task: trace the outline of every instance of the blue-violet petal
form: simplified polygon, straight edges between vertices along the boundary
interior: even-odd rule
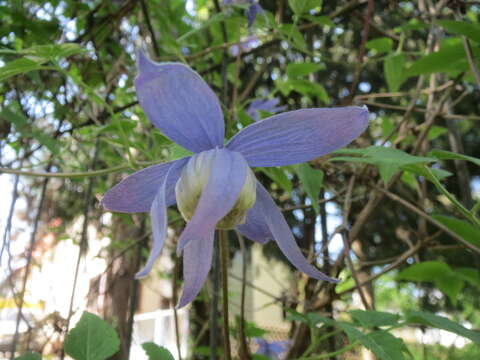
[[[267,167],[289,165],[308,161],[331,152],[348,144],[365,130],[368,124],[368,110],[364,107],[345,107],[341,108],[329,108],[305,109],[282,113],[253,124],[247,127],[234,136],[227,145],[228,149],[242,153],[250,166]]]
[[[199,152],[223,145],[224,133],[224,121],[219,101],[215,94],[199,75],[186,65],[179,63],[156,63],[147,58],[145,54],[138,52],[138,58],[139,74],[135,80],[136,89],[139,102],[152,123],[173,141],[193,152]]]
[[[187,163],[189,158],[188,157],[173,161],[151,166],[134,173],[127,177],[108,191],[104,196],[102,200],[102,204],[106,209],[111,211],[128,213],[147,212],[151,210],[151,205],[161,186],[165,177],[171,168],[169,176],[165,185],[165,191],[166,195],[165,202],[167,207],[176,203],[175,196],[175,185],[180,175],[182,167]]]

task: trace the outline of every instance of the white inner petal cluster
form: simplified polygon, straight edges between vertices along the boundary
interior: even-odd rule
[[[192,218],[203,190],[207,184],[210,175],[215,154],[214,151],[206,151],[193,155],[184,168],[178,181],[175,188],[177,205],[184,219],[188,221]],[[218,222],[217,228],[222,229],[232,229],[239,225],[245,223],[247,212],[254,204],[256,200],[256,179],[251,169],[247,167],[247,172],[244,185],[235,204],[228,214]]]

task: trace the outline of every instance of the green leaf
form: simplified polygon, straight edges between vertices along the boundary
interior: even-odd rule
[[[406,71],[406,77],[429,74],[437,72],[460,71],[468,69],[468,63],[465,59],[465,51],[461,39],[455,39],[443,43],[438,51],[424,56],[412,64]]]
[[[442,135],[447,134],[448,132],[447,128],[439,126],[433,125],[435,126],[432,126],[428,133],[428,138],[429,140],[433,140],[437,138]]]
[[[174,143],[168,147],[170,153],[169,158],[169,160],[176,160],[185,157],[193,155],[193,153],[179,145],[175,143]]]
[[[40,59],[36,61],[29,59],[25,58],[21,58],[12,61],[0,68],[0,81],[6,80],[10,77],[21,74],[36,70],[42,69],[44,67],[41,65],[47,61],[44,59]]]
[[[441,223],[466,241],[467,241],[480,248],[480,230],[469,223],[460,219],[452,217],[440,215],[432,215],[433,218]]]
[[[292,78],[296,78],[304,76],[325,68],[322,64],[318,64],[310,62],[305,62],[301,63],[289,63],[286,68],[286,72],[289,77]]]
[[[304,14],[317,7],[321,7],[323,1],[321,0],[289,0],[288,3],[293,12],[298,16]]]
[[[320,24],[325,26],[334,27],[335,25],[335,23],[327,16],[321,16],[305,15],[304,18],[305,18],[312,22]]]
[[[366,43],[366,48],[370,49],[371,50],[375,50],[377,54],[386,53],[387,53],[391,52],[393,45],[393,40],[387,37],[380,37],[371,40]]]
[[[170,351],[164,347],[156,345],[155,343],[151,342],[146,342],[141,345],[142,347],[145,351],[147,355],[149,360],[174,360],[174,358]]]
[[[478,158],[473,157],[457,153],[444,150],[436,149],[434,149],[428,153],[428,156],[432,156],[438,158],[436,159],[445,160],[462,160],[469,161],[479,166],[480,166],[480,159]]]
[[[404,170],[412,173],[419,176],[422,176],[431,181],[432,179],[430,172],[427,171],[424,165],[420,164],[410,164],[408,165],[403,165],[401,168]],[[451,172],[441,169],[434,168],[430,168],[431,172],[439,179],[441,180],[453,175]]]
[[[321,187],[322,189],[324,175],[322,171],[317,169],[312,168],[308,163],[304,163],[293,166],[300,180],[302,187],[309,198],[316,213],[319,214],[319,207],[318,200]]]
[[[288,95],[290,92],[295,91],[301,94],[309,96],[309,95],[316,96],[321,102],[327,103],[330,101],[327,93],[324,87],[320,84],[304,79],[290,79],[285,82],[278,82],[277,86],[284,95]]]
[[[350,341],[357,341],[370,350],[381,360],[403,360],[404,358],[403,351],[406,351],[406,347],[402,340],[385,331],[375,331],[365,334],[354,327],[347,323],[340,323],[340,327],[345,331]]]
[[[320,315],[316,313],[307,313],[306,317],[311,325],[316,325],[320,323],[325,324],[330,326],[334,326],[338,323],[336,321],[330,318]]]
[[[28,352],[19,357],[15,358],[15,360],[41,360],[41,355],[37,353],[29,352]]]
[[[58,44],[42,45],[34,46],[30,48],[22,50],[21,53],[38,57],[42,58],[46,60],[56,60],[67,57],[82,53],[88,52],[88,50],[83,48],[79,45],[74,43],[67,43],[63,44]]]
[[[401,85],[406,79],[404,76],[405,60],[405,56],[402,54],[395,54],[389,56],[385,58],[384,63],[384,72],[388,87],[390,92],[397,92]]]
[[[355,320],[364,328],[372,328],[380,326],[391,326],[397,324],[399,320],[399,315],[386,312],[377,311],[371,310],[352,310],[348,312],[352,317]]]
[[[344,161],[364,163],[375,164],[378,168],[383,181],[387,183],[391,178],[402,166],[421,163],[434,162],[434,158],[415,156],[406,153],[398,149],[376,146],[372,146],[364,149],[343,149],[335,151],[334,154],[344,154],[359,155],[363,157],[333,157],[328,161]]]
[[[436,22],[440,25],[446,30],[451,33],[465,36],[473,41],[480,42],[480,24],[473,23],[464,21],[446,20],[440,20]]]
[[[117,352],[119,348],[120,342],[118,336],[113,327],[96,315],[86,312],[84,312],[80,320],[74,328],[69,333],[65,341],[65,352],[76,360],[105,360]]]
[[[450,268],[447,264],[441,262],[435,261],[426,261],[419,263],[415,264],[403,270],[397,275],[397,279],[403,280],[420,281],[433,281],[437,277],[443,276],[452,272]]]
[[[264,355],[258,354],[253,354],[252,357],[253,360],[271,360],[271,357],[269,357]]]
[[[304,37],[300,31],[299,31],[297,26],[293,24],[282,24],[279,28],[280,32],[283,37],[283,39],[287,41],[296,48],[304,52],[308,52],[307,44]]]
[[[9,108],[5,107],[1,110],[0,115],[0,119],[9,122],[13,123],[18,131],[22,131],[21,130],[22,127],[28,124],[28,120],[22,113],[18,112],[14,112],[9,109]]]
[[[290,180],[287,176],[284,169],[275,167],[272,167],[268,168],[262,168],[261,171],[263,172],[269,177],[278,185],[287,192],[290,193],[292,190],[292,184]]]
[[[480,344],[480,332],[475,331],[468,329],[457,323],[452,321],[447,318],[430,313],[424,312],[415,311],[408,314],[406,321],[409,323],[416,323],[425,325],[445,330],[456,334],[466,338],[476,343],[476,344]]]
[[[480,272],[478,269],[474,268],[462,267],[464,268],[459,268],[455,269],[455,272],[460,278],[469,283],[473,286],[480,288]]]
[[[447,264],[436,261],[425,261],[411,266],[403,270],[397,275],[397,279],[415,281],[425,281],[434,283],[436,287],[449,297],[452,303],[456,304],[458,295],[464,285],[464,281],[460,279],[457,275]]]

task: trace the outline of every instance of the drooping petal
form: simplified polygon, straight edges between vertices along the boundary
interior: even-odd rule
[[[284,217],[266,189],[261,184],[257,182],[257,202],[259,202],[264,211],[264,219],[281,251],[295,267],[307,275],[316,279],[337,283],[339,280],[326,275],[307,262],[296,242],[290,229]]]
[[[273,239],[273,235],[272,235],[268,226],[265,220],[264,212],[263,208],[262,203],[258,201],[259,197],[259,185],[258,181],[256,190],[257,196],[257,200],[252,208],[248,211],[246,220],[245,224],[237,226],[237,228],[240,232],[242,234],[251,240],[263,244],[267,243],[269,240]]]
[[[151,210],[152,203],[158,192],[167,173],[170,172],[165,188],[166,197],[165,202],[167,207],[171,205],[175,204],[175,185],[180,175],[182,167],[187,163],[189,158],[188,157],[173,161],[151,166],[143,169],[129,176],[108,191],[104,196],[102,200],[102,204],[107,210],[126,213],[147,212]]]
[[[182,163],[177,162],[171,166],[162,180],[159,188],[151,206],[150,213],[152,228],[152,233],[153,239],[152,248],[146,264],[142,270],[136,274],[136,278],[141,278],[145,276],[150,272],[164,245],[167,234],[167,226],[168,228],[167,219],[167,185],[171,183],[173,179],[178,179],[178,168],[182,169]]]
[[[183,257],[183,268],[184,286],[181,298],[176,308],[182,308],[194,299],[201,289],[210,270],[212,262],[212,256],[214,240],[214,229],[208,235],[202,238],[202,241],[192,241],[184,248]]]
[[[202,192],[194,213],[184,230],[179,239],[177,250],[179,253],[191,240],[196,241],[207,241],[204,239],[214,232],[217,223],[230,211],[235,204],[239,196],[245,182],[248,166],[241,154],[223,149],[215,149],[215,154],[207,184]]]
[[[216,96],[210,88],[197,73],[187,66],[180,63],[154,63],[140,52],[138,58],[139,74],[135,80],[136,89],[139,102],[152,123],[174,142],[194,152],[199,152],[223,145],[224,131],[224,122],[220,104]]]
[[[252,124],[241,131],[231,139],[227,146],[228,149],[242,153],[250,166],[259,166],[264,167],[290,165],[314,159],[346,145],[361,134],[368,125],[368,110],[363,107],[345,107],[341,108],[305,109],[275,115],[260,122]]]

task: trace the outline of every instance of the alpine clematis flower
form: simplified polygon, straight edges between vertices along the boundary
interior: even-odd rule
[[[277,97],[272,99],[260,99],[252,101],[249,106],[246,112],[254,121],[260,121],[260,115],[259,110],[266,111],[273,114],[285,110],[287,106],[277,106],[280,101]]]
[[[259,347],[256,354],[263,355],[272,359],[280,359],[282,354],[286,352],[291,345],[292,341],[291,340],[275,341],[270,342],[264,339],[260,338],[254,338]]]
[[[183,263],[184,291],[177,307],[183,307],[194,299],[202,287],[211,266],[215,228],[236,228],[249,239],[261,243],[273,239],[292,264],[306,274],[314,278],[334,282],[338,281],[324,274],[307,262],[297,245],[286,221],[266,189],[256,180],[250,167],[269,167],[295,164],[313,159],[346,145],[363,132],[368,122],[368,110],[360,107],[305,109],[283,113],[253,124],[243,129],[224,146],[224,122],[220,103],[214,93],[198,74],[186,65],[179,63],[154,63],[140,52],[138,60],[139,74],[134,82],[140,104],[153,124],[169,138],[195,154],[181,159],[148,167],[129,176],[107,192],[102,201],[106,209],[124,213],[150,212],[152,222],[153,248],[145,266],[136,276],[140,278],[149,273],[164,244],[167,232],[167,207],[176,204],[188,222],[179,239],[177,250],[179,254],[183,253]]]

